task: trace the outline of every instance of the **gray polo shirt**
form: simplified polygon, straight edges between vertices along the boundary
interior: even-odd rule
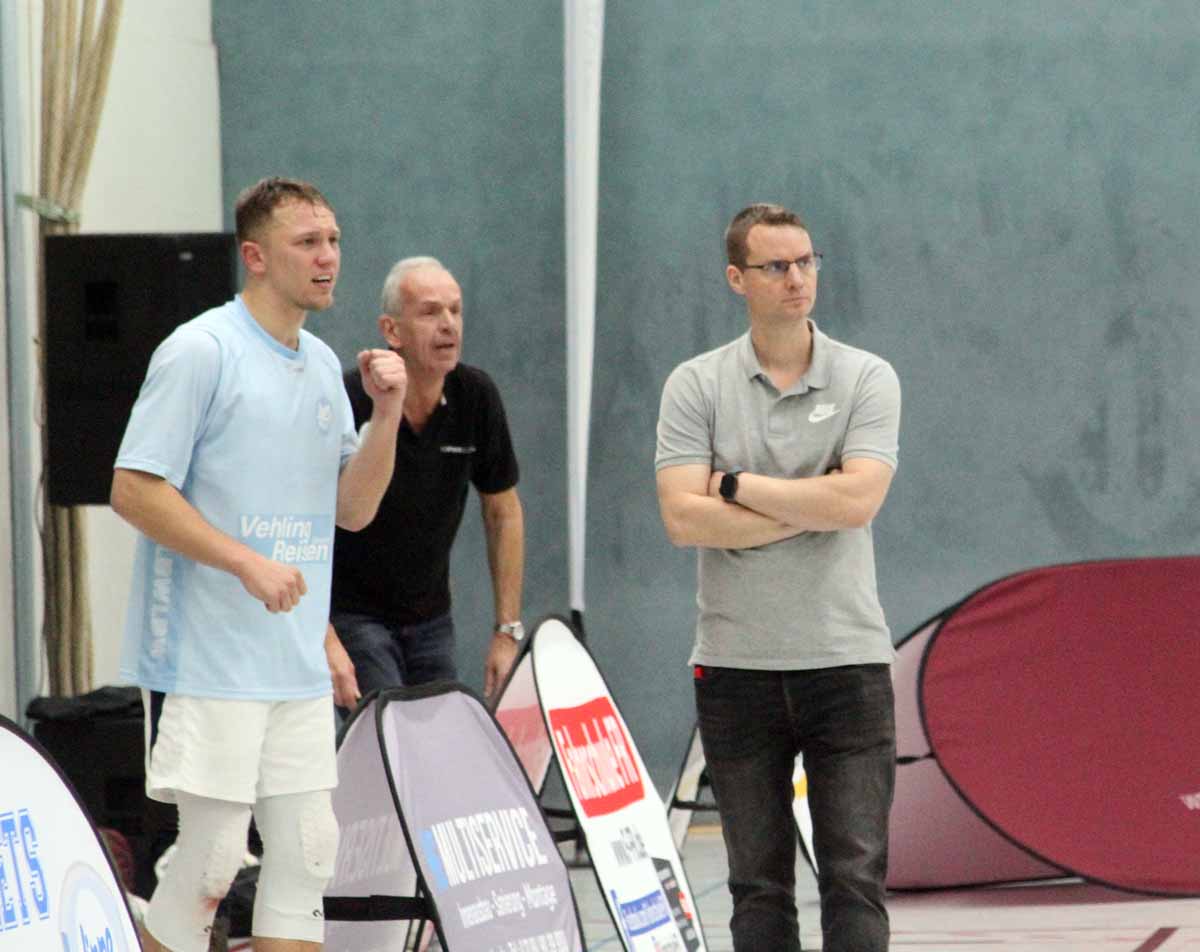
[[[781,394],[760,366],[748,333],[720,348],[688,360],[675,369],[664,386],[657,432],[656,469],[699,462],[723,472],[737,469],[780,478],[814,477],[850,458],[874,458],[896,467],[901,388],[893,367],[879,357],[831,339],[812,324],[814,339],[811,365],[803,379]],[[895,653],[877,594],[871,527],[804,533],[779,542],[748,549],[698,548],[698,622],[691,664],[756,669],[789,670],[892,661]]]

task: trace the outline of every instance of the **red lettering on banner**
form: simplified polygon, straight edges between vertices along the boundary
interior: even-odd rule
[[[643,782],[630,744],[609,698],[602,696],[577,707],[552,709],[548,713],[564,772],[586,815],[592,817],[612,813],[643,798]]]

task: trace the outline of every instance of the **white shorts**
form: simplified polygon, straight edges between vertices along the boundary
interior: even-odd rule
[[[265,797],[336,788],[335,714],[331,697],[276,702],[201,698],[143,690],[146,744],[146,792],[153,799],[173,804],[176,790],[202,797],[252,804]]]

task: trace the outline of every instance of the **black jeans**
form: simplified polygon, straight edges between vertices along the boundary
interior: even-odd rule
[[[720,813],[729,863],[729,888],[733,898],[732,933],[735,952],[790,952],[801,949],[795,899],[796,827],[792,810],[794,761],[798,752],[803,754],[817,865],[824,952],[884,952],[889,946],[889,923],[884,903],[889,817],[895,778],[894,701],[889,667],[881,664],[794,671],[768,671],[699,667],[694,681],[700,733],[712,787]]]

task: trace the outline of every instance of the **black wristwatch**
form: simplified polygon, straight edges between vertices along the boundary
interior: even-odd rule
[[[719,487],[719,494],[725,502],[732,503],[736,502],[736,497],[738,489],[738,478],[742,470],[736,470],[723,474]]]

